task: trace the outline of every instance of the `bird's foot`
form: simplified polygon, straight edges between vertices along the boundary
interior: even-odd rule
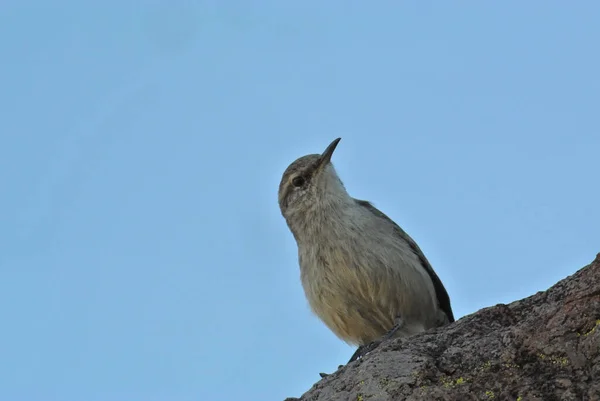
[[[368,344],[359,346],[348,362],[349,363],[354,361],[362,357],[376,348],[384,341],[388,340],[394,337],[399,330],[403,327],[404,323],[403,319],[400,317],[396,317],[394,326],[390,330],[379,339]]]
[[[377,340],[368,344],[359,346],[348,362],[349,363],[361,358],[369,352],[375,349],[381,342],[381,340]]]
[[[388,340],[394,337],[400,329],[404,326],[404,322],[402,318],[398,316],[395,320],[395,323],[393,327],[382,337],[382,341]]]

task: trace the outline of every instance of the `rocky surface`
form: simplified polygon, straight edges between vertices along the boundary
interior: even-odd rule
[[[285,401],[386,401],[390,400],[429,401],[505,400],[522,401],[549,401],[560,400],[593,401],[600,400],[600,253],[595,261],[545,291],[507,305],[501,304],[481,310],[450,325],[406,339],[399,339],[385,342],[362,359],[347,365],[318,382],[300,398],[289,398]]]

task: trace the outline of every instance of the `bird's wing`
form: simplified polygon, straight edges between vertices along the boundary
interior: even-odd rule
[[[386,215],[371,204],[370,202],[356,199],[355,200],[360,206],[364,207],[378,217],[389,221],[395,228],[399,236],[408,243],[412,250],[418,257],[423,267],[430,277],[433,283],[433,284],[440,309],[446,314],[450,323],[455,321],[452,310],[449,296],[444,286],[427,259],[417,244],[405,231]]]

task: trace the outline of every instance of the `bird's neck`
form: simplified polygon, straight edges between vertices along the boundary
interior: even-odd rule
[[[343,194],[332,193],[325,196],[321,196],[304,209],[302,215],[293,217],[287,220],[292,232],[295,237],[298,244],[319,242],[321,238],[335,238],[338,234],[348,232],[351,226],[356,227],[361,220],[360,215],[361,210],[354,200],[347,193]]]

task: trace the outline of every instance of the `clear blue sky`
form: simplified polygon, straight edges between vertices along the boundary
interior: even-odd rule
[[[4,0],[0,14],[0,320],[0,399],[14,401],[96,401],[279,400],[306,392],[322,372],[332,372],[354,352],[339,340],[309,311],[300,283],[296,247],[277,206],[277,189],[282,172],[299,155],[321,152],[333,138],[343,137],[333,160],[351,195],[372,201],[417,240],[448,288],[457,318],[497,303],[507,303],[546,288],[591,261],[600,249],[599,165],[600,129],[600,1],[408,2],[310,1],[114,2],[36,2]]]

